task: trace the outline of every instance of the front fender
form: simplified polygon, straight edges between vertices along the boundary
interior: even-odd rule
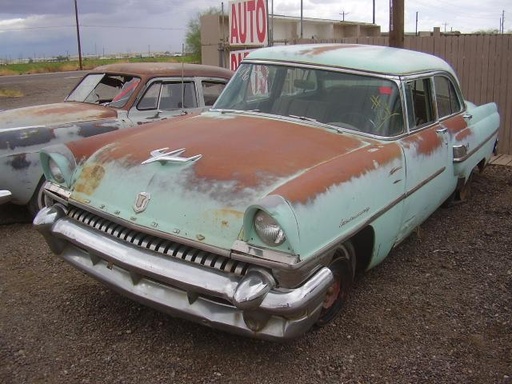
[[[240,239],[248,243],[259,247],[268,248],[259,238],[254,228],[254,216],[260,210],[264,211],[275,219],[283,229],[286,235],[286,241],[282,244],[274,248],[274,250],[293,254],[296,254],[296,249],[300,240],[300,234],[296,216],[292,207],[288,201],[281,196],[277,195],[269,195],[247,208],[244,215],[243,228]]]

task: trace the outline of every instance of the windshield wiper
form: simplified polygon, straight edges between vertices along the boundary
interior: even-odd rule
[[[224,114],[225,113],[233,113],[237,114],[250,113],[257,113],[261,111],[258,109],[245,110],[231,109],[213,109],[212,107],[211,111],[219,112]]]
[[[343,132],[340,128],[333,125],[321,122],[313,118],[305,116],[291,115],[287,115],[290,117],[304,121],[306,121],[314,124],[320,127],[327,128],[333,130],[334,130],[338,133],[342,133]]]

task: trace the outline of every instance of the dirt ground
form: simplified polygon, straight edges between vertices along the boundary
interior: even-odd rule
[[[258,341],[231,335],[168,316],[124,298],[83,275],[53,255],[39,234],[34,231],[24,211],[11,205],[0,208],[0,383],[308,383],[512,383],[512,179],[512,168],[491,166],[474,180],[472,194],[468,202],[437,211],[378,267],[358,277],[355,288],[343,313],[330,325],[289,343],[281,344]],[[40,85],[42,90],[36,97],[25,91],[26,98],[8,100],[0,99],[0,109],[62,99],[71,86],[63,81],[56,95],[45,91],[48,86]]]

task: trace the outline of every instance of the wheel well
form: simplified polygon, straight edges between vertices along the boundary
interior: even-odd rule
[[[477,165],[479,172],[480,173],[482,173],[487,165],[487,162],[485,158],[481,160]]]
[[[357,233],[351,240],[353,245],[355,249],[357,262],[356,267],[356,271],[364,271],[368,266],[370,262],[374,245],[375,234],[374,230],[371,226],[367,226],[367,227]]]

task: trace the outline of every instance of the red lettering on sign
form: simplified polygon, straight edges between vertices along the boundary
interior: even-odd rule
[[[240,43],[238,37],[238,23],[236,9],[236,4],[233,3],[231,6],[231,11],[230,15],[231,19],[230,22],[231,26],[230,33],[230,43],[233,44]]]
[[[250,52],[250,50],[243,50],[241,51],[235,51],[230,53],[230,69],[234,71],[237,69],[241,62]]]
[[[266,39],[267,33],[267,15],[264,0],[258,0],[257,8],[256,13],[256,18],[257,30],[258,40],[260,43],[264,43]]]
[[[243,45],[247,46],[256,45],[265,45],[267,41],[267,12],[265,0],[238,0],[230,3],[230,35],[229,40],[231,45]]]

